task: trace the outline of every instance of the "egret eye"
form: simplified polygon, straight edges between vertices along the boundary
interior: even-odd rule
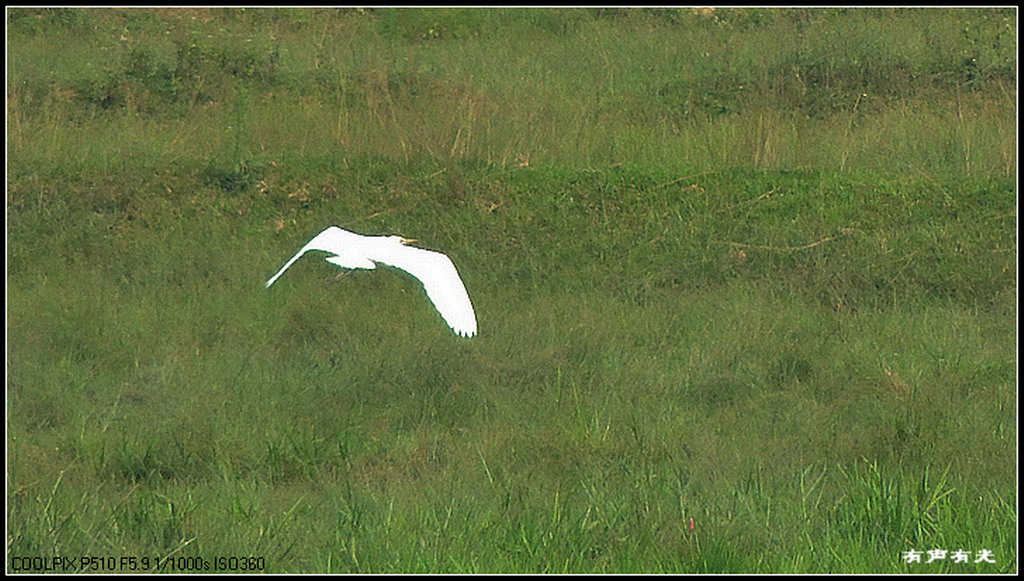
[[[433,304],[442,317],[457,335],[471,337],[477,334],[477,324],[474,311],[466,289],[453,263],[445,254],[403,245],[416,240],[393,236],[364,236],[333,226],[324,230],[303,247],[273,276],[266,282],[266,287],[270,286],[297,260],[306,252],[312,250],[326,251],[332,254],[326,260],[343,268],[353,268],[374,269],[378,263],[403,270],[420,281]]]

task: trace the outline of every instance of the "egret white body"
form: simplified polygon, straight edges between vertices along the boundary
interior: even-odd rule
[[[473,308],[464,285],[453,263],[445,254],[403,245],[412,241],[396,236],[365,236],[350,232],[332,225],[316,236],[293,256],[277,273],[266,282],[266,287],[272,285],[290,265],[308,251],[317,250],[332,253],[325,260],[344,268],[355,269],[374,269],[380,263],[406,271],[422,283],[428,297],[442,317],[455,333],[464,337],[473,337],[477,332],[477,324]]]

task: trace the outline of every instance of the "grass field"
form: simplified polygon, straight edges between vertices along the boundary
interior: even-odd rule
[[[271,572],[1016,573],[1017,293],[1016,9],[35,9],[7,9],[7,570]],[[307,240],[331,223],[365,234],[402,234],[453,257],[476,306],[481,334],[470,340],[454,337],[411,278],[388,268],[335,279],[338,268],[308,255],[268,291],[262,284]]]

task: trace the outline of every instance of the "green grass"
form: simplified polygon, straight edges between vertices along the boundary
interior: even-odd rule
[[[249,566],[272,572],[1011,573],[1016,571],[1016,91],[1015,12],[994,9],[790,10],[429,9],[391,10],[12,9],[8,11],[7,385],[8,552],[11,557],[115,557],[116,566],[188,570]],[[388,268],[334,280],[337,268],[307,256],[269,291],[262,284],[296,249],[329,223],[369,234],[400,232],[453,257],[477,307],[480,336],[456,339],[411,279]],[[903,563],[904,551],[970,550],[970,562]],[[993,551],[996,563],[973,562],[981,550]]]

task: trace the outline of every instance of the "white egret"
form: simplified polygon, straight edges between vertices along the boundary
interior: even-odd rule
[[[415,241],[396,236],[366,236],[347,231],[331,225],[312,239],[273,276],[266,283],[266,287],[272,285],[282,273],[307,251],[319,250],[331,253],[325,260],[344,268],[355,269],[374,269],[377,262],[403,270],[417,278],[423,285],[428,297],[442,317],[457,335],[471,337],[477,333],[477,323],[468,293],[452,262],[445,254],[403,245]]]

